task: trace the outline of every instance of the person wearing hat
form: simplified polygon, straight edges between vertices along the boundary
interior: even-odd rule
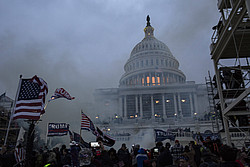
[[[136,157],[136,159],[137,167],[143,167],[143,163],[145,159],[146,161],[148,158],[146,153],[144,149],[142,148],[141,147],[138,151],[138,153]]]
[[[182,154],[183,152],[183,147],[180,143],[179,140],[175,140],[175,144],[171,149],[171,153],[173,157],[173,161],[175,162],[176,165],[176,162]]]

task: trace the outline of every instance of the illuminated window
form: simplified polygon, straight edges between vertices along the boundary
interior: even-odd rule
[[[171,101],[168,99],[165,101],[168,103]]]
[[[151,83],[150,82],[150,78],[151,77],[147,76],[147,84]]]
[[[187,101],[184,99],[181,100],[183,103]]]
[[[155,85],[155,77],[152,77],[152,84]]]
[[[142,85],[144,85],[144,78],[142,78]]]
[[[158,104],[159,102],[159,100],[156,100],[155,103]]]
[[[160,84],[160,77],[157,77],[157,82],[159,86]]]

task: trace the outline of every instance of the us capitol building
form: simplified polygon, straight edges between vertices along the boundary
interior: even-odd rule
[[[155,128],[164,130],[180,128],[183,129],[188,129],[194,132],[204,132],[208,130],[212,132],[213,130],[211,121],[202,121],[206,122],[201,125],[199,120],[203,119],[205,114],[209,112],[209,106],[207,88],[205,84],[197,84],[193,81],[186,81],[186,76],[179,68],[179,62],[173,55],[167,45],[157,39],[154,35],[154,29],[151,25],[149,16],[147,16],[147,23],[144,29],[145,37],[133,48],[129,58],[124,66],[125,73],[122,75],[119,84],[119,88],[112,88],[96,89],[94,94],[95,100],[95,109],[98,113],[94,122],[98,124],[99,122],[101,126],[112,134],[122,133],[126,134],[139,135],[142,129],[145,133],[148,129],[150,134]],[[126,138],[125,141],[130,138]]]

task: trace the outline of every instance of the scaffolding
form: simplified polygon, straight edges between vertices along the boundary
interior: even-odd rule
[[[216,106],[216,102],[214,96],[215,98],[216,88],[215,83],[216,85],[216,83],[212,81],[211,76],[209,71],[208,74],[208,78],[205,77],[206,84],[208,96],[209,108],[209,113],[212,113],[210,114],[214,116],[211,119],[212,123],[212,127],[213,133],[218,133],[219,131],[219,117],[220,117],[218,112],[217,111]]]
[[[217,85],[217,92],[213,98],[218,99],[219,110],[221,113],[223,124],[223,129],[225,132],[227,145],[232,145],[230,133],[230,129],[236,128],[240,131],[246,133],[244,141],[249,135],[249,123],[248,121],[250,112],[248,107],[249,103],[248,97],[250,93],[249,81],[250,77],[249,73],[250,69],[249,63],[250,51],[250,20],[248,14],[245,0],[219,0],[217,5],[220,12],[221,16],[217,25],[213,27],[214,32],[211,39],[210,52],[214,65],[216,85]]]

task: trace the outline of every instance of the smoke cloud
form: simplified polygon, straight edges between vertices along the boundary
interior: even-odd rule
[[[96,88],[107,88],[118,87],[120,77],[124,73],[123,67],[129,57],[130,53],[134,46],[144,38],[144,34],[143,30],[146,24],[146,16],[150,14],[151,20],[151,24],[155,29],[155,37],[167,44],[173,54],[180,63],[180,68],[185,74],[188,80],[193,80],[199,83],[203,83],[208,70],[213,71],[212,63],[210,59],[209,48],[212,31],[211,27],[217,24],[219,13],[217,10],[217,0],[197,0],[181,1],[161,0],[157,1],[149,0],[143,0],[135,1],[131,0],[121,1],[107,0],[96,0],[86,1],[76,0],[72,1],[64,0],[43,0],[33,1],[31,0],[19,1],[0,0],[0,9],[0,94],[6,92],[8,96],[14,99],[20,73],[25,78],[30,78],[35,75],[42,77],[48,84],[49,89],[48,98],[52,95],[54,90],[61,87],[65,88],[71,95],[77,98],[71,101],[60,99],[52,102],[48,105],[46,113],[39,124],[45,136],[47,123],[52,122],[65,122],[70,123],[72,130],[79,131],[80,123],[80,109],[85,110],[90,117],[96,115],[95,111],[86,111],[86,109],[93,101],[93,93]]]

